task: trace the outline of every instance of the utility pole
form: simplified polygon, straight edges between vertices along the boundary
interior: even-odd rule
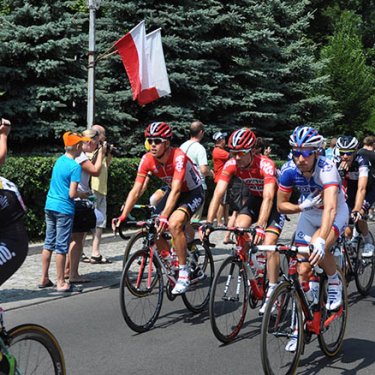
[[[89,16],[89,40],[88,63],[88,90],[87,113],[87,127],[91,128],[94,123],[95,111],[95,40],[95,33],[96,11],[99,9],[101,0],[88,0]]]

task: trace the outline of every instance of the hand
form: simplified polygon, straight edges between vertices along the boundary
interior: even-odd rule
[[[362,217],[362,216],[360,212],[358,211],[352,211],[351,214],[351,219],[352,219],[354,223],[356,223],[363,218]]]
[[[255,226],[255,233],[254,244],[257,245],[263,242],[265,237],[265,229],[261,226],[257,226],[259,225]]]
[[[167,216],[160,215],[157,220],[157,232],[159,235],[168,230],[169,224]]]
[[[6,136],[10,133],[11,129],[11,124],[9,120],[2,118],[0,120],[0,134],[5,134]]]
[[[101,146],[99,150],[100,151],[101,149],[102,154],[105,155],[106,155],[107,151],[107,141],[104,141]]]
[[[201,240],[203,240],[204,237],[208,237],[211,232],[212,232],[213,228],[213,223],[209,222],[206,222],[206,223],[200,226],[199,229],[199,235]]]
[[[117,218],[113,218],[112,221],[112,230],[115,235],[116,235],[117,231],[118,228],[123,221],[125,221],[125,216],[121,215],[121,216]]]
[[[309,259],[311,266],[314,266],[319,263],[319,261],[323,259],[325,256],[325,245],[326,241],[323,238],[319,237],[313,242],[314,250],[310,256]]]
[[[322,198],[320,193],[317,194],[317,191],[313,191],[315,192],[310,193],[305,199],[299,206],[299,207],[303,213],[303,211],[311,210],[311,209],[319,207],[322,203]]]

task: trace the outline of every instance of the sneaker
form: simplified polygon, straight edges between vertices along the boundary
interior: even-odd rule
[[[175,295],[180,294],[182,294],[186,292],[190,285],[190,281],[189,276],[179,276],[178,280],[171,293]]]
[[[265,312],[267,305],[272,294],[276,287],[276,286],[271,288],[271,287],[268,289],[266,297],[264,302],[259,311],[259,315],[263,315]],[[272,305],[271,314],[273,314],[276,310],[276,303],[274,303],[273,307]]]
[[[341,281],[339,279],[328,282],[327,293],[327,301],[326,306],[325,306],[327,310],[336,310],[341,306],[342,302],[342,285]]]
[[[285,350],[289,352],[295,352],[297,348],[298,336],[294,334],[293,334],[291,338],[287,343],[285,347]]]
[[[373,256],[375,246],[371,243],[365,243],[364,246],[362,254],[362,257],[369,258]]]

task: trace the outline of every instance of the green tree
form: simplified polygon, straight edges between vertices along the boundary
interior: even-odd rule
[[[342,118],[338,127],[326,128],[331,134],[344,133],[351,133],[355,129],[359,136],[365,130],[366,122],[369,118],[374,103],[373,99],[374,91],[374,73],[372,68],[367,65],[359,28],[361,24],[359,17],[348,11],[344,11],[337,23],[333,36],[329,38],[328,44],[323,48],[321,53],[322,59],[326,59],[328,62],[322,72],[330,76],[329,84],[325,87],[324,91],[336,101],[336,110],[342,114]]]

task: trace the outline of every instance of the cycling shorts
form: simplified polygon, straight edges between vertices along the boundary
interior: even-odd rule
[[[28,253],[28,238],[26,229],[22,217],[10,226],[0,229],[0,286],[13,275],[20,267],[23,263]]]
[[[295,239],[296,244],[310,244],[312,236],[314,235],[317,230],[321,227],[322,221],[323,209],[313,209],[311,210],[302,212],[300,215],[296,230]],[[343,205],[338,207],[337,206],[337,211],[332,228],[336,233],[337,237],[343,233],[348,224],[349,215],[349,211],[347,205]]]
[[[278,213],[276,205],[276,200],[274,200],[273,203],[269,218],[267,222],[267,227],[265,231],[269,233],[273,233],[279,236],[283,228],[285,221],[285,215]],[[239,211],[239,214],[243,214],[251,217],[253,223],[257,221],[259,216],[260,210],[263,200],[263,198],[250,195],[243,206]]]
[[[181,209],[189,215],[189,218],[197,211],[204,201],[204,189],[200,186],[193,190],[186,192],[181,192],[179,197],[173,210]],[[165,193],[163,197],[156,206],[154,213],[158,215],[162,212],[164,208],[171,190],[168,188]]]

